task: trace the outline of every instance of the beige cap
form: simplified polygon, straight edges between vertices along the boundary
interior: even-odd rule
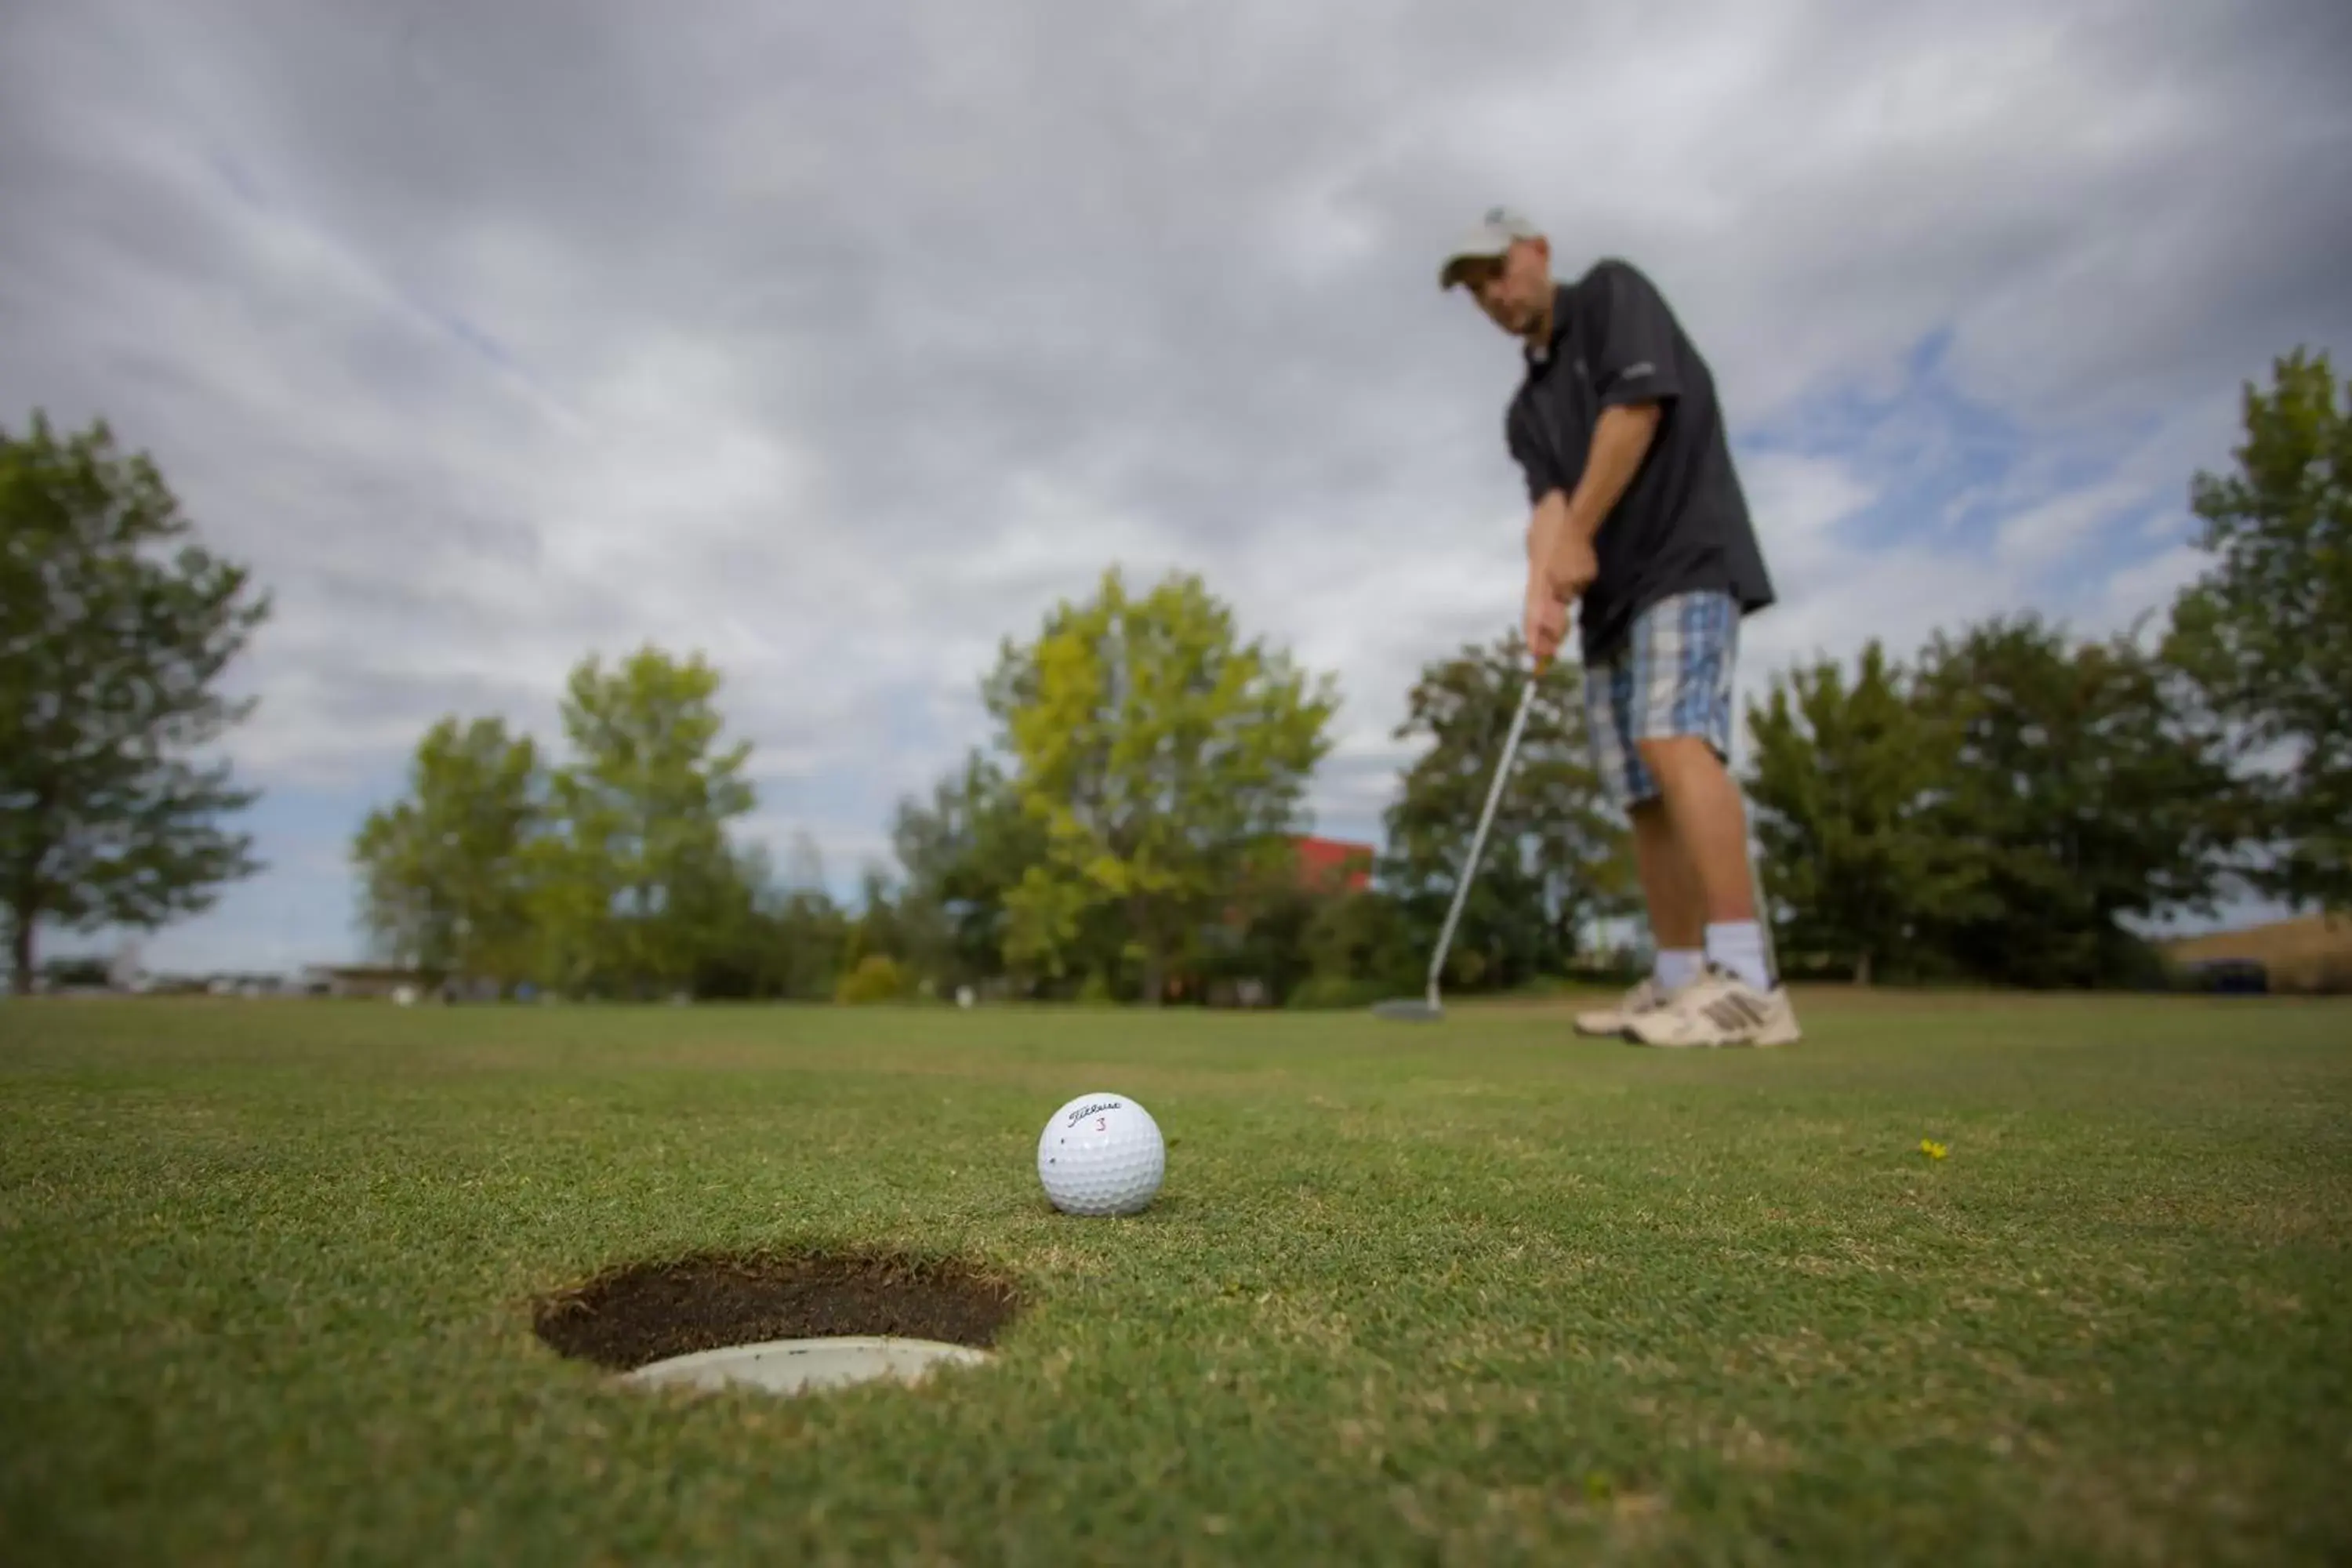
[[[1513,242],[1541,237],[1541,231],[1526,216],[1507,206],[1491,207],[1444,258],[1440,275],[1441,289],[1451,289],[1459,280],[1457,274],[1460,262],[1470,259],[1500,259]]]

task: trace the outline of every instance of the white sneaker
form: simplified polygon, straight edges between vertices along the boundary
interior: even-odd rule
[[[1614,1006],[1588,1010],[1577,1015],[1573,1024],[1578,1033],[1590,1036],[1623,1036],[1633,1018],[1666,1005],[1673,994],[1658,983],[1654,973],[1645,977],[1624,994]]]
[[[1795,1043],[1801,1037],[1791,1003],[1783,986],[1761,992],[1724,970],[1708,965],[1699,978],[1671,997],[1665,1005],[1630,1018],[1625,1031],[1634,1042],[1651,1047],[1689,1048],[1779,1046]]]

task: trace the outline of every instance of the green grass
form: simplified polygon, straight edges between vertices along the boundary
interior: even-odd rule
[[[1683,1056],[1576,1040],[1551,1008],[1494,1008],[1421,1027],[1349,1016],[674,1009],[415,1009],[336,1004],[0,1004],[0,1563],[1147,1563],[2345,1562],[2352,1543],[2352,1007],[2255,1000],[1850,1002],[1819,999],[1793,1050]],[[611,1265],[706,1247],[887,1246],[976,1259],[1014,1274],[1029,1301],[990,1368],[802,1401],[626,1392],[532,1336],[531,1300]],[[1138,1220],[1072,1221],[1045,1207],[1033,1174],[1037,1129],[1069,1095],[1102,1087],[1138,1096],[1172,1139],[1163,1198]]]

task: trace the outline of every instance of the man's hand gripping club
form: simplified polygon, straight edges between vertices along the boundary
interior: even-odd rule
[[[1647,451],[1661,414],[1660,405],[1653,403],[1606,407],[1596,423],[1589,459],[1573,493],[1551,489],[1536,505],[1527,534],[1528,571],[1523,631],[1540,672],[1556,658],[1567,637],[1570,604],[1580,599],[1599,573],[1594,542],[1605,519],[1634,475]]]

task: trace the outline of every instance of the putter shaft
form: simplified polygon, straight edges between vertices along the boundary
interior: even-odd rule
[[[1438,1009],[1440,975],[1475,873],[1482,855],[1483,847],[1528,717],[1540,673],[1539,668],[1526,681],[1471,847],[1468,852],[1427,974],[1426,1002],[1433,1010]]]

